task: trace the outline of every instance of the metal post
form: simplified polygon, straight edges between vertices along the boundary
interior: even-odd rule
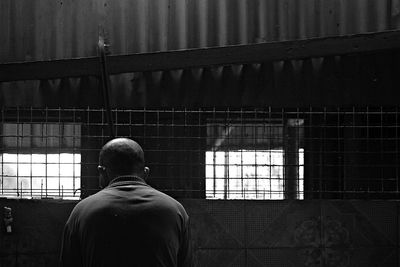
[[[102,88],[103,98],[103,103],[106,110],[106,114],[107,120],[109,127],[109,134],[110,138],[114,138],[115,136],[114,131],[114,127],[111,110],[109,95],[110,82],[108,73],[107,68],[106,53],[106,49],[107,45],[105,43],[104,38],[102,34],[99,34],[99,40],[98,44],[99,54],[101,66]]]
[[[299,145],[298,134],[299,120],[295,119],[288,119],[285,124],[284,131],[285,131],[284,138],[284,199],[298,199],[298,194],[299,164]]]

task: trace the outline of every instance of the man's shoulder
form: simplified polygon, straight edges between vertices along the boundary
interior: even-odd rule
[[[100,191],[95,194],[89,196],[79,201],[75,206],[71,214],[71,216],[77,216],[82,213],[87,213],[88,211],[88,209],[93,210],[94,210],[99,207],[98,206],[99,203],[103,203],[100,200],[104,198],[102,195],[101,191]]]
[[[162,203],[162,205],[166,206],[179,211],[183,214],[187,215],[185,208],[183,206],[179,201],[165,193],[162,192],[155,189],[154,189],[157,193],[159,203]]]

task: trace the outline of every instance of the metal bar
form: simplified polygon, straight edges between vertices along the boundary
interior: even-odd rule
[[[284,189],[285,199],[297,199],[298,193],[298,182],[297,184],[298,172],[299,159],[298,144],[299,140],[296,138],[298,129],[296,120],[283,118],[284,120],[284,169],[285,167],[284,176]]]
[[[351,54],[394,49],[400,48],[400,30],[320,38],[315,38],[289,41],[253,44],[207,48],[135,54],[108,56],[109,75],[133,72],[170,70],[177,69],[196,68],[209,66],[239,64],[298,59],[326,56]],[[96,76],[100,75],[98,57],[88,57],[86,58],[64,59],[59,60],[28,62],[6,63],[0,64],[0,82],[23,80],[41,80],[71,77]]]
[[[108,74],[106,54],[105,48],[106,46],[104,39],[100,34],[98,44],[100,61],[101,65],[102,90],[103,98],[103,103],[105,107],[106,110],[107,120],[109,127],[109,134],[110,138],[114,138],[115,137],[113,121],[111,111],[109,92],[110,88],[109,73]]]

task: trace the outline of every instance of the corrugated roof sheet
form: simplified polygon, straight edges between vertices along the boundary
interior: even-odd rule
[[[111,44],[112,54],[121,54],[219,46],[298,39],[388,30],[400,28],[400,0],[309,0],[305,1],[291,0],[57,0],[1,0],[0,5],[0,44],[0,62],[29,61],[93,56],[97,55],[96,46],[100,27],[104,28]]]

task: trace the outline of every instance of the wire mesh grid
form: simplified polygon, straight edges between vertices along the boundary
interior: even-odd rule
[[[219,199],[327,199],[346,198],[397,199],[400,191],[399,178],[399,107],[301,108],[285,108],[279,109],[267,107],[263,109],[160,109],[112,110],[116,137],[129,137],[139,142],[145,150],[146,162],[151,171],[149,184],[175,197]],[[85,197],[99,190],[97,169],[99,149],[109,140],[106,113],[104,109],[73,109],[1,108],[0,194],[4,197],[37,198],[60,198],[64,199]]]

